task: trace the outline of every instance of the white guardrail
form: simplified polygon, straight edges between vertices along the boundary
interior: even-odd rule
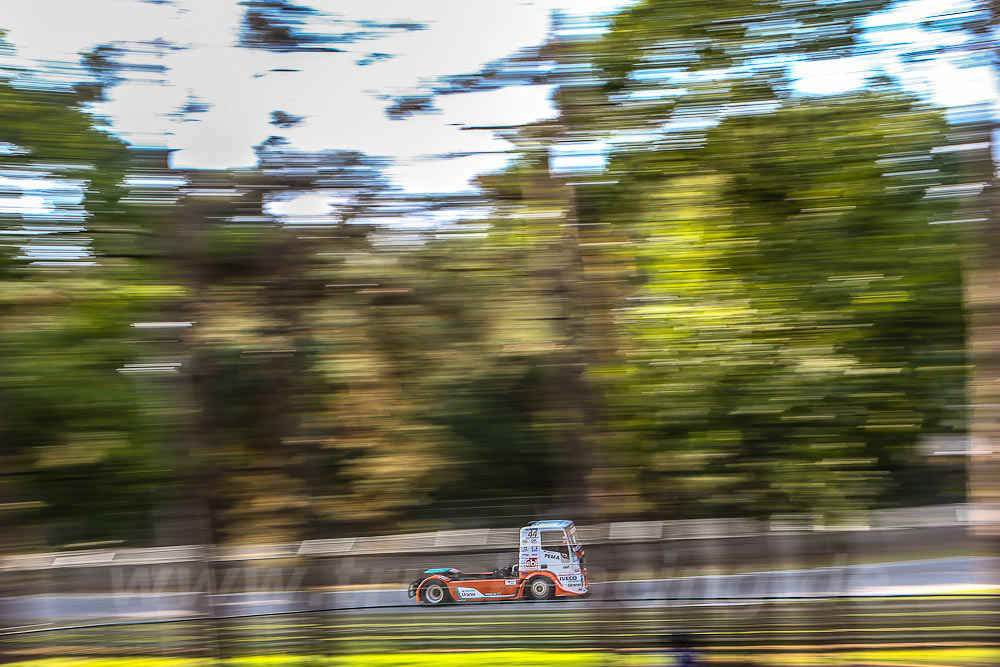
[[[490,550],[518,547],[518,528],[447,530],[425,533],[312,540],[283,544],[235,546],[212,549],[199,545],[128,549],[110,549],[34,554],[7,557],[0,560],[0,570],[32,570],[68,567],[133,566],[206,560],[212,554],[217,560],[234,561],[303,557],[325,557]],[[881,510],[860,514],[851,521],[828,525],[817,515],[775,515],[768,521],[748,519],[709,519],[662,521],[622,522],[578,526],[578,536],[583,544],[654,542],[677,540],[747,537],[779,533],[854,530],[884,530],[918,528],[968,526],[975,523],[968,504],[949,505]]]

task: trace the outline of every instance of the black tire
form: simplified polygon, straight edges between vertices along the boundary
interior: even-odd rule
[[[530,579],[525,585],[525,596],[530,599],[536,600],[549,599],[553,598],[555,593],[555,587],[553,583],[549,578],[542,576],[537,576]]]
[[[420,595],[420,601],[424,604],[430,606],[438,606],[452,601],[451,596],[446,586],[442,583],[438,581],[429,581],[421,588]]]

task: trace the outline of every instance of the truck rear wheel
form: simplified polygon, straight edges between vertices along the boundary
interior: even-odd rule
[[[446,587],[442,584],[435,581],[426,583],[421,590],[421,601],[425,604],[433,606],[444,604],[451,601],[451,597]]]
[[[534,600],[549,599],[553,597],[555,592],[555,588],[551,580],[543,576],[535,576],[526,583],[526,591],[527,597]]]

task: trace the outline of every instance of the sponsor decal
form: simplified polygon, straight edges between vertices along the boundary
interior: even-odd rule
[[[524,569],[530,570],[532,569],[536,569],[538,565],[538,559],[533,557],[534,558],[526,558],[524,562]]]
[[[517,580],[511,579],[509,579],[504,582],[506,586],[512,586],[517,584]]]
[[[478,599],[494,597],[499,597],[502,595],[496,592],[490,593],[484,593],[474,588],[462,587],[455,587],[459,597],[463,599]]]
[[[579,575],[571,574],[567,575],[560,575],[559,578],[561,581],[572,582],[578,582],[580,579]]]

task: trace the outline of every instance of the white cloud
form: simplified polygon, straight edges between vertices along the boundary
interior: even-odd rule
[[[438,104],[444,115],[445,120],[473,126],[493,126],[525,123],[555,116],[556,110],[551,98],[553,86],[521,86],[488,91],[444,96]]]
[[[33,0],[14,11],[5,12],[3,28],[8,31],[7,40],[17,46],[19,57],[42,60],[46,59],[76,61],[79,53],[99,44],[122,40],[150,40],[161,34],[170,17],[177,10],[167,5],[157,5],[126,0]]]
[[[6,197],[0,198],[0,211],[7,214],[36,215],[43,215],[53,213],[55,209],[51,205],[47,198],[35,195],[24,195],[17,197]]]
[[[470,182],[475,175],[501,168],[506,163],[507,157],[500,155],[476,155],[459,158],[442,160],[430,160],[395,165],[387,171],[406,192],[417,194],[427,193],[468,191],[472,189]]]
[[[822,95],[842,92],[860,87],[872,73],[872,58],[863,56],[843,58],[800,61],[791,63],[791,74],[796,83],[796,90],[807,94]]]
[[[211,116],[200,122],[185,124],[177,128],[175,135],[170,144],[178,149],[171,157],[171,163],[175,168],[220,169],[231,167],[250,167],[257,163],[252,146],[260,141],[260,135],[256,131],[259,124],[239,110],[227,106],[221,108]]]
[[[331,207],[340,204],[345,204],[349,201],[349,197],[341,195],[340,196],[325,192],[302,192],[294,193],[286,198],[269,202],[265,207],[266,212],[278,216],[298,217],[325,216],[331,214]]]
[[[954,106],[971,104],[1000,99],[996,80],[988,67],[973,67],[961,68],[945,61],[933,68],[929,68],[926,73],[936,102],[943,106]]]

